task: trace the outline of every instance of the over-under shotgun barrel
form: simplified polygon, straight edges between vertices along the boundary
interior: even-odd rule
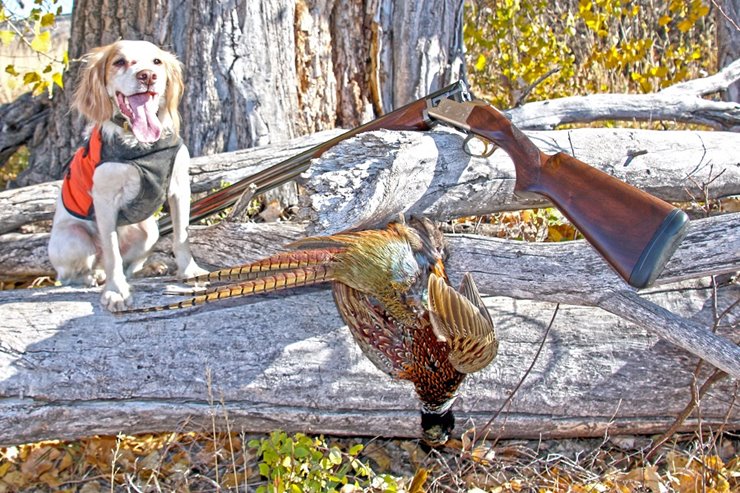
[[[193,202],[190,211],[190,223],[194,222],[221,211],[235,204],[241,195],[252,185],[256,187],[254,194],[263,193],[295,178],[308,169],[310,160],[319,157],[327,150],[340,142],[363,132],[382,129],[393,130],[429,130],[431,122],[426,117],[427,103],[436,105],[442,99],[453,99],[459,101],[470,99],[464,81],[458,81],[450,85],[389,113],[344,133],[330,140],[309,149],[299,154],[245,178]],[[170,216],[163,216],[159,222],[160,235],[173,231]]]
[[[630,285],[637,288],[643,288],[653,283],[685,235],[689,218],[683,211],[610,175],[590,166],[563,152],[551,156],[542,152],[498,110],[483,102],[460,102],[441,100],[436,107],[427,108],[429,115],[451,125],[473,133],[496,144],[509,154],[515,164],[516,180],[515,191],[538,193],[545,196],[574,224],[589,242]]]

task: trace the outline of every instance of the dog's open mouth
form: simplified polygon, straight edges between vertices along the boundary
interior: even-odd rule
[[[160,137],[162,131],[162,127],[157,114],[159,107],[159,98],[157,93],[151,92],[145,92],[126,96],[119,92],[116,95],[116,100],[120,111],[128,120],[131,126],[133,132],[138,141],[147,143],[156,142]]]

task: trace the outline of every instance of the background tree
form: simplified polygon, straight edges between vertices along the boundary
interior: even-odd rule
[[[717,42],[718,56],[718,67],[725,67],[740,57],[740,0],[721,0],[716,3]],[[728,89],[725,94],[725,100],[729,101],[740,102],[740,82],[736,81]]]
[[[29,145],[31,153],[29,167],[16,179],[19,186],[60,178],[63,165],[81,140],[82,123],[68,109],[81,56],[92,48],[120,39],[145,39],[175,52],[184,64],[187,79],[186,92],[180,109],[184,118],[183,137],[194,155],[234,150],[274,142],[336,126],[352,126],[459,78],[464,70],[461,33],[463,0],[280,0],[207,2],[184,4],[172,1],[142,3],[129,0],[113,3],[96,0],[79,0],[74,4],[69,50],[70,68],[65,77],[65,88],[52,99],[50,115]]]

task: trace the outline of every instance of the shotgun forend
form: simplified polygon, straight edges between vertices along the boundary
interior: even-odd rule
[[[495,108],[481,101],[460,102],[441,99],[435,106],[430,105],[426,111],[431,118],[478,136],[495,144],[508,153],[514,163],[516,172],[515,192],[533,192],[547,197],[579,230],[594,248],[599,252],[624,280],[634,287],[643,288],[653,283],[687,232],[688,217],[684,212],[657,198],[586,164],[563,152],[551,156],[541,152],[532,141]]]

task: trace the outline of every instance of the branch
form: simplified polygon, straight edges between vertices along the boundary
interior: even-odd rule
[[[523,129],[552,129],[560,125],[571,123],[585,123],[606,120],[645,121],[651,122],[666,120],[705,125],[719,130],[740,131],[740,104],[732,102],[711,101],[701,97],[725,89],[736,80],[740,79],[740,60],[737,60],[716,74],[705,78],[683,82],[651,94],[596,94],[584,96],[577,96],[534,102],[506,111],[508,115],[516,125]]]

